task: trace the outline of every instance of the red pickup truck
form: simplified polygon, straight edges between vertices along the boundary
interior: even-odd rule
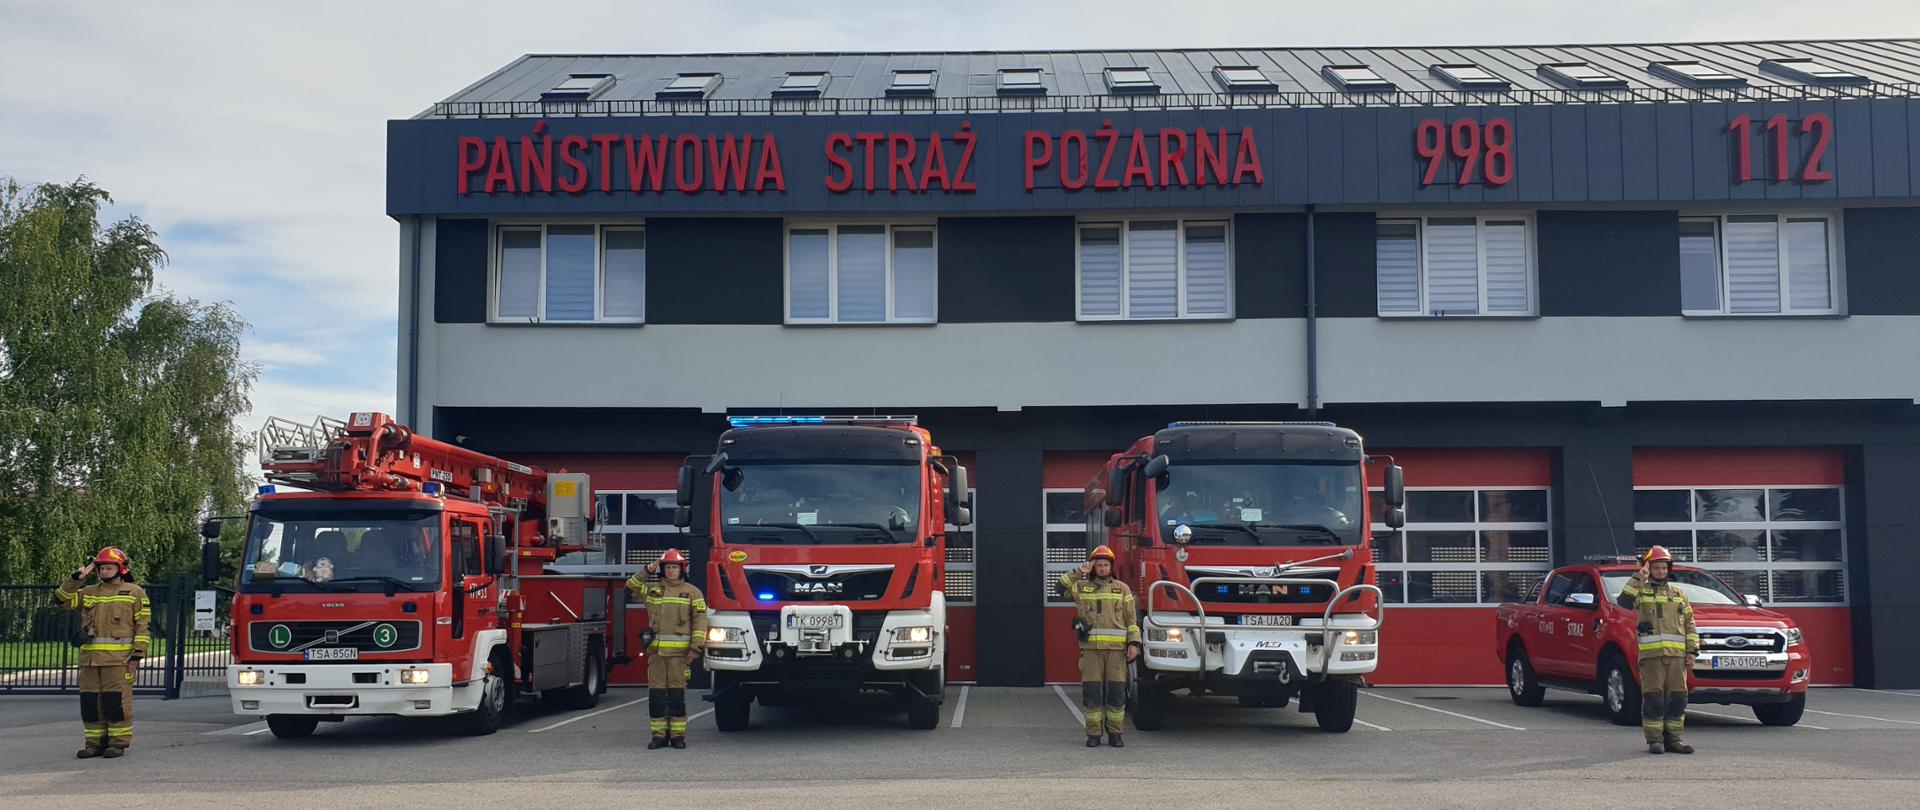
[[[1548,686],[1600,695],[1614,724],[1637,725],[1640,721],[1636,613],[1617,604],[1618,595],[1638,566],[1630,561],[1566,566],[1549,572],[1528,602],[1502,604],[1496,611],[1496,654],[1504,664],[1511,697],[1518,706],[1539,706]],[[1739,595],[1708,571],[1676,565],[1671,576],[1693,603],[1702,648],[1690,675],[1689,702],[1750,705],[1761,723],[1774,726],[1792,726],[1803,716],[1812,662],[1800,630],[1789,617],[1761,608],[1757,597]]]

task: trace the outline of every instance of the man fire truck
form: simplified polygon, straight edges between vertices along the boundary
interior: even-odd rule
[[[227,679],[236,713],[263,716],[277,738],[311,735],[318,722],[356,715],[459,716],[468,732],[491,734],[521,694],[574,707],[592,706],[604,690],[607,662],[618,653],[617,579],[542,574],[543,567],[569,552],[590,550],[592,488],[584,474],[550,473],[417,435],[383,413],[354,413],[346,423],[321,418],[311,427],[271,418],[257,439],[268,484],[251,506],[246,546],[234,601],[232,656]],[[275,483],[309,491],[278,492]],[[202,531],[217,538],[217,522]]]
[[[708,541],[704,588],[710,610],[704,665],[712,673],[716,723],[721,732],[746,729],[752,701],[775,706],[801,696],[882,690],[906,701],[911,728],[936,727],[945,684],[946,606],[943,593],[945,526],[970,523],[966,469],[944,458],[913,417],[781,417],[732,417],[713,454],[689,457],[681,469],[675,523]]]
[[[1137,593],[1145,652],[1135,663],[1135,727],[1152,731],[1164,725],[1172,693],[1232,695],[1248,706],[1282,707],[1295,697],[1326,731],[1346,732],[1353,723],[1360,679],[1378,666],[1382,607],[1369,541],[1371,523],[1365,455],[1360,435],[1329,423],[1179,422],[1114,455],[1086,487],[1089,519],[1107,526],[1106,543],[1117,555],[1116,571]],[[1383,523],[1396,528],[1405,522],[1403,473],[1389,461],[1385,470]]]

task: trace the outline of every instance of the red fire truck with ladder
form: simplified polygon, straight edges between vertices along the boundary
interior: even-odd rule
[[[1116,573],[1134,589],[1139,603],[1144,652],[1135,665],[1134,723],[1145,731],[1163,727],[1174,691],[1233,696],[1249,707],[1284,707],[1293,699],[1327,731],[1346,732],[1354,721],[1359,683],[1380,661],[1379,633],[1384,617],[1369,540],[1372,518],[1365,455],[1359,434],[1327,423],[1177,422],[1111,457],[1085,488],[1090,526],[1105,525],[1108,545],[1116,552]],[[1404,523],[1404,487],[1401,469],[1385,460],[1382,522],[1393,528]]]
[[[712,674],[716,724],[721,731],[745,730],[754,700],[769,707],[810,697],[878,690],[895,694],[907,705],[909,726],[920,730],[936,727],[943,698],[947,633],[944,582],[946,526],[970,523],[966,469],[943,456],[913,417],[733,416],[714,453],[689,457],[680,472],[675,523],[706,541],[705,596],[711,611],[704,664]]]
[[[362,715],[456,716],[469,733],[491,734],[520,697],[533,695],[569,707],[591,707],[603,692],[608,662],[619,655],[624,596],[617,578],[544,574],[545,567],[564,554],[593,550],[593,494],[585,474],[551,473],[418,435],[383,413],[354,413],[346,423],[322,418],[310,426],[271,418],[256,439],[267,481],[249,510],[246,546],[233,604],[232,663],[227,676],[233,708],[238,714],[263,716],[278,738],[305,737],[322,721]],[[218,523],[211,522],[202,533],[218,538]]]

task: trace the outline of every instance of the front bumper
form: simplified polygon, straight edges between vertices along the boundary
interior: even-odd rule
[[[1748,705],[1786,702],[1807,690],[1810,680],[1811,659],[1797,648],[1789,648],[1787,652],[1773,653],[1735,653],[1716,651],[1698,656],[1689,678],[1689,698],[1690,702]],[[1715,657],[1737,656],[1743,658],[1751,658],[1757,655],[1766,658],[1764,667],[1747,669],[1724,669],[1713,666]]]
[[[727,640],[715,641],[710,635],[703,660],[709,670],[743,673],[782,670],[869,670],[880,673],[928,672],[943,665],[945,658],[945,626],[943,610],[890,610],[882,615],[856,614],[844,605],[784,606],[777,615],[756,616],[745,612],[710,612],[708,622],[710,633],[717,629]],[[810,617],[839,617],[836,626],[813,629],[802,627]],[[926,628],[917,640],[912,634],[912,628]]]
[[[1205,674],[1225,679],[1278,680],[1284,683],[1296,677],[1365,675],[1377,669],[1380,654],[1376,621],[1362,614],[1336,614],[1326,627],[1316,618],[1305,619],[1299,626],[1252,628],[1226,624],[1222,617],[1209,616],[1204,639],[1191,627],[1175,635],[1176,626],[1165,628],[1165,640],[1155,640],[1160,634],[1159,619],[1171,623],[1193,620],[1191,614],[1166,613],[1147,616],[1142,623],[1145,667],[1167,673]],[[1360,641],[1348,643],[1345,633],[1352,628]]]
[[[226,680],[234,713],[244,715],[304,715],[345,716],[386,715],[435,716],[473,710],[477,704],[479,687],[453,683],[453,665],[441,663],[400,664],[385,662],[374,664],[293,664],[229,665]],[[426,684],[401,684],[400,671],[406,669],[427,669]],[[241,672],[261,672],[259,684],[240,684]]]

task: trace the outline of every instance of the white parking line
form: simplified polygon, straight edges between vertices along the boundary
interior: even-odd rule
[[[1862,691],[1883,694],[1914,698],[1920,698],[1920,692],[1902,692],[1876,689],[1860,688],[1856,687],[1857,691]]]
[[[629,702],[579,715],[560,721],[544,727],[529,730],[529,733],[540,733],[564,726],[574,722],[632,706],[645,702],[648,699],[643,697]]]
[[[1685,710],[1691,714],[1697,714],[1731,720],[1740,721],[1751,724],[1761,723],[1755,718],[1715,712],[1692,708]],[[1795,725],[1794,728],[1805,728],[1817,730],[1833,730],[1829,728],[1813,725],[1802,722]]]
[[[688,719],[689,724],[693,721],[711,714],[716,710],[712,708],[710,708],[690,716]]]
[[[1905,720],[1863,715],[1841,713],[1806,709],[1805,711],[1809,713],[1869,720],[1909,725],[1920,725],[1920,721]]]
[[[246,732],[244,736],[253,736],[270,732],[271,728],[262,728],[262,729]]]
[[[1085,716],[1080,709],[1068,696],[1063,688],[1059,685],[1053,685],[1053,689],[1074,716],[1076,723],[1081,724],[1084,728],[1085,720]]]
[[[201,733],[204,735],[246,735],[258,730],[263,730],[267,728],[264,720],[252,723],[244,724]]]
[[[958,699],[950,724],[950,728],[961,728],[962,726],[970,690],[970,686],[963,686]]]
[[[1355,717],[1354,722],[1368,728],[1384,732],[1391,731],[1391,729],[1364,721]]]
[[[1368,690],[1361,690],[1360,694],[1400,704],[1447,715],[1505,729],[1519,731],[1525,728],[1505,724],[1468,715],[1395,698],[1380,695]]]

